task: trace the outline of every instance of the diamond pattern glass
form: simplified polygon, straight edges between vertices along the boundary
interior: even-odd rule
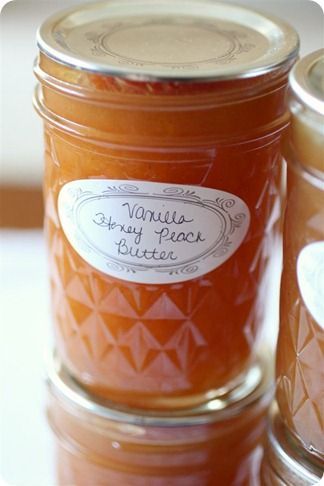
[[[277,398],[283,420],[295,436],[309,452],[324,459],[324,330],[312,315],[301,294],[300,286],[302,282],[298,282],[297,273],[297,259],[302,249],[313,242],[324,241],[324,182],[322,190],[312,185],[301,175],[289,169],[288,178],[288,195],[284,236],[284,264],[281,287],[280,334],[279,332],[277,359]]]
[[[49,248],[53,315],[58,348],[72,374],[95,393],[129,405],[144,407],[188,406],[203,401],[205,397],[221,393],[241,382],[254,356],[257,338],[264,317],[263,286],[272,246],[275,238],[280,206],[279,182],[280,174],[279,136],[273,136],[256,144],[248,143],[238,151],[224,147],[216,152],[207,149],[194,163],[186,156],[170,169],[170,162],[135,160],[123,159],[122,154],[94,153],[94,148],[78,147],[72,137],[59,135],[48,126],[46,132],[46,159],[45,192],[46,214],[45,225]],[[112,278],[97,271],[84,261],[69,244],[60,226],[57,210],[57,199],[60,188],[66,181],[90,177],[121,177],[131,180],[139,179],[144,175],[154,180],[203,185],[232,192],[242,198],[249,206],[251,213],[251,226],[246,238],[234,255],[219,268],[202,277],[191,281],[169,285],[152,285],[136,284]]]

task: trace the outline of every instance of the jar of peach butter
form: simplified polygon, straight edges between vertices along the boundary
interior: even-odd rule
[[[311,457],[309,457],[296,441],[284,424],[277,408],[276,404],[274,404],[271,411],[270,418],[270,423],[268,431],[267,441],[264,448],[261,470],[260,481],[261,486],[322,486],[321,479],[324,473],[324,469],[317,461],[313,462]]]
[[[56,358],[50,363],[48,381],[48,419],[55,438],[57,484],[84,486],[140,486],[144,485],[173,486],[249,486],[258,485],[259,470],[262,453],[261,445],[266,421],[266,413],[272,394],[268,360],[258,361],[258,365],[249,372],[249,385],[220,399],[213,400],[195,409],[175,412],[140,412],[110,404],[86,393],[69,375]]]
[[[324,465],[324,415],[323,411],[324,397],[324,49],[310,55],[298,62],[291,74],[290,80],[292,91],[290,103],[292,119],[289,142],[286,148],[288,164],[288,175],[287,204],[284,231],[284,261],[281,290],[280,328],[277,357],[277,398],[283,421],[307,452],[319,458]]]
[[[297,56],[298,38],[294,30],[283,22],[240,7],[207,0],[164,0],[150,1],[107,0],[60,13],[48,19],[37,33],[40,53],[34,70],[39,81],[34,104],[44,120],[45,134],[45,228],[48,241],[53,314],[58,351],[70,373],[92,393],[130,406],[154,409],[186,408],[223,395],[243,383],[256,357],[257,340],[264,319],[266,276],[277,232],[276,224],[280,211],[281,138],[289,119],[285,101],[288,73]]]

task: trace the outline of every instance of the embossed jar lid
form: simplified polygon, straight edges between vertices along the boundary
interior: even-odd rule
[[[321,49],[300,60],[295,66],[290,74],[290,84],[293,91],[298,98],[308,107],[322,115],[324,115],[324,49]]]
[[[280,20],[242,7],[208,0],[136,0],[107,0],[103,2],[83,5],[59,13],[50,17],[40,28],[37,35],[39,48],[48,56],[61,63],[80,69],[137,80],[209,80],[241,78],[255,76],[276,69],[297,55],[299,43],[297,34],[294,29]]]

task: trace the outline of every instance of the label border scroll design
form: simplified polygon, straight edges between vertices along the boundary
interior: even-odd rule
[[[100,191],[84,190],[81,185],[93,179],[72,182],[73,186],[67,188],[68,198],[64,195],[63,202],[60,201],[62,191],[59,196],[59,213],[63,229],[70,243],[76,242],[79,249],[88,255],[94,252],[104,259],[108,274],[118,274],[118,278],[128,280],[127,275],[139,275],[139,283],[142,275],[149,271],[155,273],[157,283],[159,279],[158,275],[169,275],[173,282],[186,280],[200,276],[216,268],[227,260],[226,255],[232,250],[232,254],[236,251],[244,239],[248,230],[250,221],[250,213],[244,201],[224,191],[219,191],[197,186],[181,186],[172,184],[148,183],[152,186],[164,186],[163,190],[147,191],[140,189],[146,182],[142,181],[121,182],[99,180],[103,183],[107,182],[105,189]],[[80,222],[80,215],[83,205],[95,200],[120,199],[120,198],[149,199],[172,201],[176,204],[180,203],[191,204],[212,212],[218,219],[220,223],[220,229],[217,239],[206,249],[197,255],[179,263],[166,263],[158,264],[129,262],[104,252],[90,241],[86,233],[82,230]],[[196,192],[205,189],[216,193],[215,199],[205,198]],[[235,241],[236,233],[242,226],[245,222],[245,227],[239,239],[239,246]],[[239,200],[244,209],[233,215],[233,209]],[[67,234],[67,219],[69,227],[74,229],[71,239],[71,233]],[[204,266],[211,267],[204,271]],[[130,281],[136,281],[133,277]],[[213,259],[215,264],[210,263]],[[217,196],[217,192],[222,196]]]

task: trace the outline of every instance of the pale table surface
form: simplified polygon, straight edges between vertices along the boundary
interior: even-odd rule
[[[46,422],[45,413],[44,354],[50,347],[49,304],[45,248],[41,231],[0,231],[0,323],[1,327],[0,346],[0,371],[1,381],[0,420],[1,439],[0,460],[0,474],[4,482],[12,486],[55,486],[53,466],[53,447],[51,434]]]

